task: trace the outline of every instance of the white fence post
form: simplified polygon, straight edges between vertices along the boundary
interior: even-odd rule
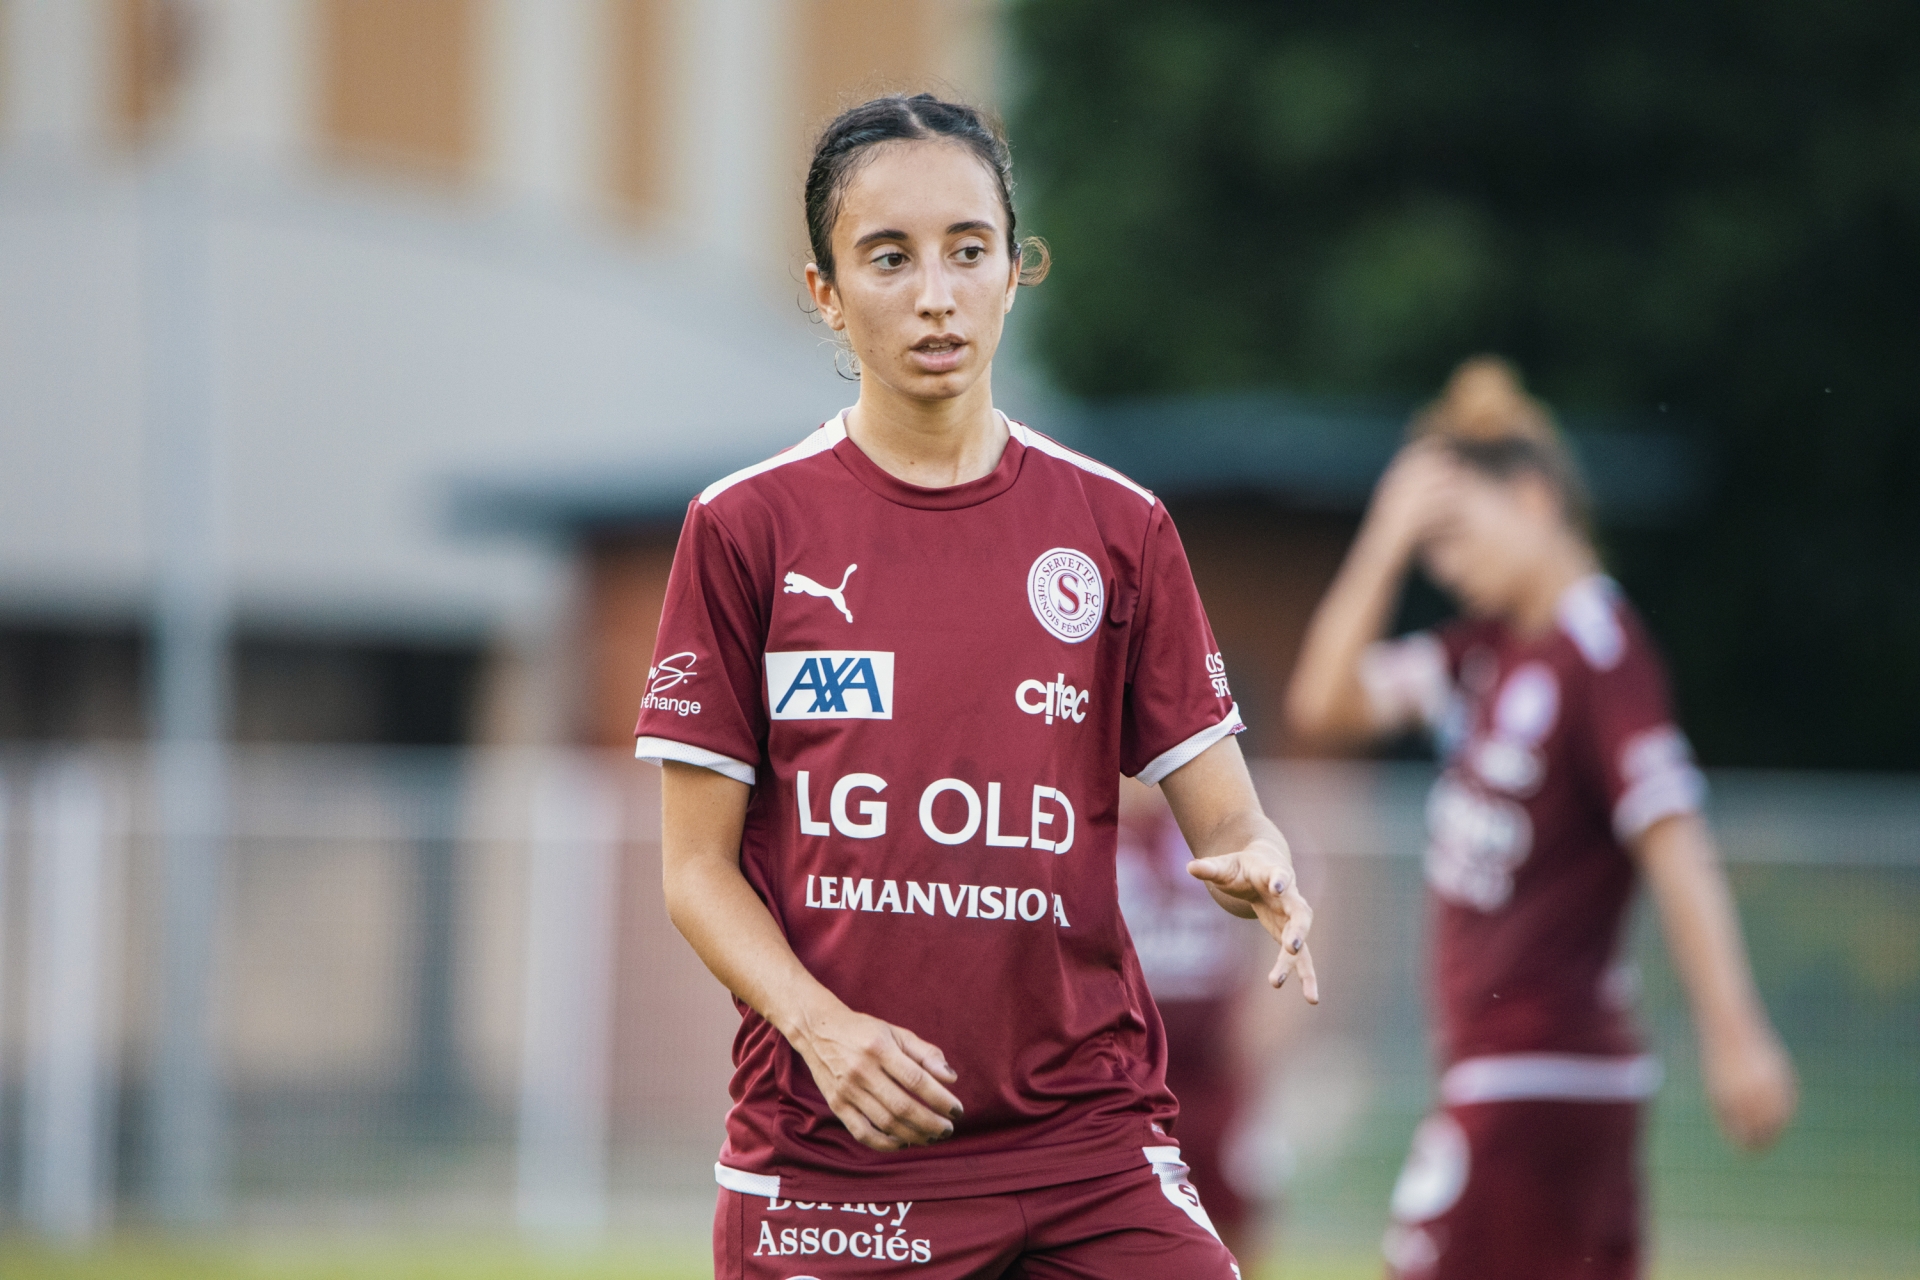
[[[110,1163],[109,1105],[115,1075],[108,1032],[111,977],[119,950],[108,924],[110,838],[109,797],[99,771],[87,761],[71,759],[44,766],[34,783],[31,807],[31,916],[28,979],[28,1058],[25,1081],[24,1206],[27,1220],[42,1234],[71,1241],[85,1240],[105,1225]]]
[[[597,1234],[606,1223],[615,867],[621,828],[617,795],[593,760],[556,754],[541,760],[534,784],[530,820],[528,912],[517,1163],[517,1217],[522,1231],[535,1236],[576,1236]]]

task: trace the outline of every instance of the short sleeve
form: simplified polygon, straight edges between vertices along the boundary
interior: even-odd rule
[[[1245,728],[1231,694],[1223,661],[1200,600],[1182,544],[1165,508],[1156,502],[1142,557],[1142,581],[1132,623],[1121,744],[1122,772],[1152,786],[1221,740]]]
[[[1663,818],[1698,811],[1705,798],[1705,782],[1694,762],[1690,744],[1673,719],[1666,679],[1658,658],[1645,640],[1622,629],[1624,643],[1613,666],[1591,670],[1590,718],[1594,756],[1610,808],[1613,830],[1622,843],[1631,843]]]
[[[764,621],[750,571],[725,529],[707,506],[696,501],[690,508],[677,545],[636,730],[636,758],[657,763],[672,760],[703,766],[753,786],[765,736],[765,715],[760,690],[761,651],[764,647]]]
[[[1416,725],[1430,731],[1439,730],[1452,694],[1452,660],[1443,638],[1428,630],[1370,644],[1361,654],[1358,675],[1376,724],[1398,730]]]

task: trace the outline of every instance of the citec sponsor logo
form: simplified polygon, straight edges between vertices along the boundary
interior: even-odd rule
[[[1016,687],[1015,700],[1021,711],[1031,715],[1043,715],[1045,724],[1052,725],[1056,718],[1082,724],[1086,717],[1085,707],[1090,695],[1087,690],[1076,690],[1074,686],[1067,683],[1064,673],[1059,673],[1053,682],[1044,683],[1033,679],[1024,680]]]
[[[892,719],[894,653],[874,651],[789,651],[766,653],[765,659],[772,720],[866,719]]]
[[[1004,830],[1002,782],[988,782],[984,807],[979,793],[968,781],[945,777],[929,784],[920,794],[917,817],[924,835],[944,846],[964,845],[980,835],[985,846],[999,848],[1027,848],[1065,855],[1073,846],[1076,828],[1076,810],[1064,791],[1038,783],[1031,788],[1028,830],[1023,834]],[[870,798],[854,799],[856,792],[879,796],[890,784],[877,774],[858,772],[842,776],[828,791],[826,820],[816,817],[813,781],[809,771],[799,771],[794,781],[800,834],[822,838],[834,833],[853,839],[875,839],[887,834],[889,802]]]
[[[649,669],[647,691],[642,702],[642,709],[667,711],[681,716],[698,715],[702,705],[696,700],[666,696],[669,692],[694,679],[698,673],[694,669],[698,657],[693,651],[682,651],[662,659]]]
[[[1038,922],[1050,917],[1060,928],[1071,928],[1061,895],[1035,888],[908,881],[862,877],[808,874],[804,906],[813,909],[938,916],[969,919]]]
[[[913,1206],[912,1202],[849,1204],[809,1203],[776,1198],[768,1200],[767,1216],[761,1219],[753,1257],[816,1256],[847,1257],[872,1261],[924,1265],[933,1259],[933,1241],[927,1237],[910,1237],[905,1222]],[[810,1217],[794,1220],[787,1214],[852,1214],[875,1219],[870,1228],[865,1222]],[[789,1280],[813,1280],[797,1275]]]

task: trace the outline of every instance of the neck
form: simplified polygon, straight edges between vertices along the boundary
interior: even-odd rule
[[[989,370],[958,396],[933,401],[902,395],[871,375],[862,378],[860,397],[847,419],[848,436],[870,460],[898,480],[928,488],[950,487],[990,475],[999,464],[1008,434],[993,408]]]
[[[1565,593],[1575,584],[1598,571],[1598,562],[1591,549],[1579,539],[1569,534],[1557,540],[1517,601],[1512,615],[1514,624],[1521,633],[1530,638],[1545,633],[1556,625],[1558,606]]]

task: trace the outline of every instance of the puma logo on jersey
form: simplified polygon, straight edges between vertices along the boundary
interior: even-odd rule
[[[795,571],[786,572],[784,591],[791,594],[803,594],[826,599],[843,614],[848,622],[852,623],[854,619],[845,601],[844,592],[848,579],[857,568],[857,564],[850,564],[846,569],[838,587],[826,587],[808,576]]]

